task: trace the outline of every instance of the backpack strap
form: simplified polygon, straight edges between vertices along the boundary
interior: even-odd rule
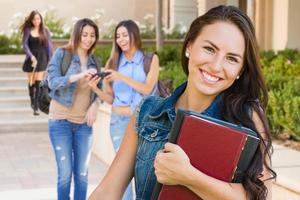
[[[91,56],[94,61],[96,65],[97,71],[100,72],[101,70],[101,62],[98,57],[97,57],[93,55]]]
[[[63,54],[61,65],[61,71],[62,75],[65,75],[70,65],[72,57],[72,53],[70,51],[66,50],[65,51],[64,49]],[[93,59],[96,65],[97,69],[97,71],[99,71],[100,73],[101,67],[101,63],[99,59],[93,55],[92,54],[92,59]]]
[[[144,71],[146,74],[147,75],[149,73],[152,61],[153,55],[156,53],[145,53],[144,56]]]
[[[61,72],[63,76],[65,75],[70,65],[72,57],[72,53],[70,51],[66,50],[63,51],[63,56],[61,64]]]

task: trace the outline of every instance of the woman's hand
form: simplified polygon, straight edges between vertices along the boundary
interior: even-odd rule
[[[31,59],[32,63],[38,62],[37,61],[37,60],[35,56],[32,56]]]
[[[122,74],[117,71],[111,69],[107,69],[106,71],[105,69],[105,72],[109,72],[110,74],[105,77],[105,81],[106,80],[109,82],[117,80],[122,80],[123,76]]]
[[[182,185],[185,181],[186,180],[185,173],[190,166],[191,168],[190,160],[186,153],[185,153],[181,147],[175,144],[170,143],[166,143],[165,148],[157,153],[154,164],[155,172],[158,182],[168,185],[175,185],[180,184]]]
[[[97,73],[97,70],[93,68],[92,68],[85,70],[80,73],[82,79],[83,78],[88,78],[92,76]]]
[[[98,104],[99,103],[96,102],[92,103],[87,111],[86,115],[85,119],[86,118],[87,125],[91,127],[92,127],[94,122],[95,122],[97,116]]]
[[[75,82],[83,78],[85,78],[89,79],[89,76],[90,78],[93,74],[97,73],[97,70],[93,68],[92,68],[85,70],[77,74],[71,75],[69,81],[71,83]]]
[[[100,77],[92,75],[90,75],[87,77],[88,83],[88,84],[91,88],[92,90],[96,90],[98,87],[97,86],[99,82],[101,79]]]
[[[33,69],[34,68],[37,66],[37,60],[35,56],[32,56],[31,59]]]

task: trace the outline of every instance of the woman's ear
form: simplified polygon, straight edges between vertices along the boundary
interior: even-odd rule
[[[244,69],[241,69],[241,70],[237,76],[236,75],[236,80],[237,80],[242,76]]]
[[[185,54],[186,58],[189,58],[190,54],[190,51],[191,47],[190,46],[192,45],[188,44],[187,45],[185,50]]]

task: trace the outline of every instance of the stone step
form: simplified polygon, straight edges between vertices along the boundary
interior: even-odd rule
[[[30,132],[34,132],[39,133],[48,131],[48,116],[41,112],[39,116],[34,116],[32,110],[30,106],[30,100],[28,94],[28,90],[27,75],[22,70],[22,66],[25,59],[25,55],[0,55],[0,61],[1,59],[0,68],[0,133],[9,133]]]
[[[22,68],[0,68],[0,77],[22,77],[26,76],[24,72],[20,69]]]
[[[0,55],[0,60],[1,60],[0,64],[0,68],[16,68],[21,69],[23,65],[24,59],[25,61],[25,55],[23,54],[19,54],[21,55]]]
[[[22,86],[27,85],[27,77],[23,76],[21,77],[0,77],[0,86]]]
[[[34,119],[25,119],[9,120],[11,119],[5,120],[1,120],[0,123],[0,134],[5,133],[12,133],[31,132],[35,133],[38,132],[48,132],[48,119],[43,117],[36,116]]]
[[[0,96],[0,108],[11,108],[11,107],[15,108],[26,107],[30,107],[30,101],[29,96],[20,96],[10,97],[6,97]]]
[[[23,63],[24,62],[20,62],[16,61],[14,62],[1,62],[0,64],[0,68],[15,68],[22,69]]]
[[[22,85],[24,86],[0,86],[0,97],[10,97],[27,96],[28,94],[28,89],[26,84]]]
[[[29,105],[25,107],[10,107],[0,108],[0,120],[3,119],[26,119],[34,117],[34,118],[37,116],[33,116],[33,111]],[[47,119],[47,115],[41,112],[40,113],[39,117],[46,117]]]

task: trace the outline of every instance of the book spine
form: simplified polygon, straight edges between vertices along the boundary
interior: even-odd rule
[[[184,116],[187,114],[185,112],[179,109],[176,115],[176,118],[171,129],[169,133],[169,137],[168,142],[172,143],[176,143],[179,135],[182,122],[184,120]],[[155,184],[151,198],[151,200],[158,200],[159,198],[161,189],[163,185],[161,183],[157,182]]]
[[[172,127],[170,131],[169,136],[168,142],[172,143],[176,143],[179,135],[182,123],[183,119],[184,121],[184,116],[186,115],[184,111],[180,110],[179,109],[176,115],[176,118]]]

